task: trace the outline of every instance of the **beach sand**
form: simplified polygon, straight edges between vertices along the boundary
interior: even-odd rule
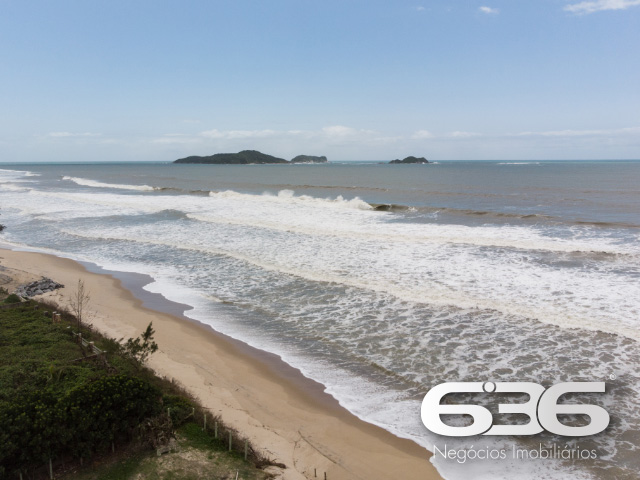
[[[341,479],[416,479],[425,480],[441,478],[430,462],[430,453],[411,441],[399,438],[380,428],[362,421],[343,408],[316,383],[306,378],[273,355],[261,352],[180,315],[180,306],[147,294],[143,305],[144,292],[135,290],[136,277],[125,283],[139,296],[123,286],[122,281],[110,275],[91,273],[81,263],[45,254],[0,249],[1,281],[10,292],[18,284],[45,276],[65,285],[64,289],[42,295],[61,304],[75,291],[78,279],[82,279],[91,295],[89,308],[92,312],[90,323],[101,332],[115,339],[137,337],[152,321],[159,350],[148,363],[159,375],[176,380],[199,399],[203,406],[245,435],[270,458],[287,466],[285,470],[278,470],[280,479],[314,479],[314,468],[318,479],[336,480]]]

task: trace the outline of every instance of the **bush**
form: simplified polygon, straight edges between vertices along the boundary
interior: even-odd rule
[[[178,395],[163,395],[163,406],[165,409],[169,408],[170,415],[173,425],[181,425],[191,416],[194,411],[194,406],[190,401],[183,397]]]
[[[159,391],[146,382],[126,375],[104,376],[93,383],[75,388],[63,397],[58,397],[47,391],[28,395],[0,404],[0,463],[9,472],[44,463],[49,459],[69,453],[77,457],[87,456],[94,452],[106,449],[118,438],[130,438],[137,426],[145,419],[159,414],[162,408]]]
[[[96,450],[107,448],[118,436],[129,437],[135,428],[146,418],[156,415],[161,411],[160,394],[155,388],[142,380],[124,375],[104,377],[84,388],[76,388],[67,395],[62,406],[67,412],[66,416],[73,429],[75,439],[71,449],[76,456],[82,456]]]
[[[153,338],[155,331],[152,327],[152,322],[150,322],[144,332],[138,338],[129,338],[122,346],[122,350],[123,354],[131,359],[139,365],[143,365],[151,354],[155,353],[158,349],[158,346]]]
[[[19,303],[21,302],[21,298],[17,295],[16,294],[12,294],[8,296],[4,301],[5,304],[12,304]]]

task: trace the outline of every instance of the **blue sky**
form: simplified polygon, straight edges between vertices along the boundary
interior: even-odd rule
[[[327,155],[330,160],[387,160],[413,154],[435,159],[640,159],[640,0],[479,0],[401,0],[141,1],[60,1],[0,0],[0,161],[100,161],[171,160],[184,156],[254,149],[289,159],[298,154]]]

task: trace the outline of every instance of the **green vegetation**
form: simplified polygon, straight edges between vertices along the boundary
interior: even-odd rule
[[[90,293],[86,290],[83,279],[78,279],[76,290],[72,294],[70,298],[70,303],[69,307],[73,315],[76,319],[76,327],[79,329],[83,325],[89,304],[90,300]]]
[[[12,294],[6,297],[3,303],[7,304],[11,304],[20,303],[21,301],[20,296],[19,298],[16,294]]]
[[[238,153],[221,153],[208,156],[192,156],[176,160],[174,163],[201,164],[266,164],[289,163],[287,160],[269,155],[253,150],[245,150]]]
[[[175,447],[172,453],[159,457],[153,452],[139,450],[130,452],[125,456],[114,455],[102,462],[100,468],[85,469],[69,472],[74,480],[110,480],[135,479],[197,480],[205,478],[217,479],[232,478],[237,474],[239,479],[248,480],[266,480],[272,477],[244,460],[241,454],[228,452],[228,443],[220,439],[216,440],[210,432],[204,431],[201,425],[189,421],[177,429]]]
[[[245,150],[238,153],[221,153],[208,156],[190,156],[176,160],[174,163],[189,164],[272,164],[305,163],[327,163],[327,156],[298,155],[290,161],[269,155],[253,150]]]
[[[157,351],[158,345],[153,340],[153,336],[155,332],[152,327],[152,323],[150,323],[142,334],[138,337],[134,339],[130,337],[123,346],[122,353],[136,362],[141,365],[145,363],[149,356]]]
[[[244,472],[241,478],[268,478],[254,465],[268,465],[240,435],[226,427],[219,418],[206,414],[192,398],[172,382],[158,377],[143,365],[149,355],[157,350],[151,323],[140,337],[121,344],[85,327],[80,332],[83,339],[94,343],[98,350],[81,342],[73,330],[78,320],[68,312],[62,311],[62,323],[53,323],[51,311],[61,311],[57,305],[29,301],[0,310],[0,478],[18,478],[20,473],[29,478],[39,478],[48,472],[50,462],[56,472],[89,479],[128,478],[198,478],[197,472],[203,473],[205,478],[218,478],[231,472]],[[197,450],[198,468],[189,469],[190,456],[183,453]],[[229,431],[233,438],[234,453],[227,453]],[[172,451],[159,458],[154,450],[159,448]],[[178,445],[177,452],[164,447],[168,445]],[[204,414],[209,428],[203,432]],[[245,447],[251,464],[244,461]],[[213,427],[219,434],[220,439],[214,439]]]
[[[326,163],[327,161],[327,157],[325,156],[317,156],[303,155],[299,155],[295,157],[289,162],[294,163]]]

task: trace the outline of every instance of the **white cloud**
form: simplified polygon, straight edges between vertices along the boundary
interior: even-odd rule
[[[426,130],[418,130],[409,136],[409,138],[414,140],[435,139],[462,139],[482,136],[482,134],[474,132],[461,131],[457,131],[435,134],[430,131]]]
[[[459,131],[455,131],[447,134],[444,136],[451,138],[468,138],[481,136],[481,134],[473,132]]]
[[[156,146],[158,157],[178,158],[195,154],[208,154],[253,149],[284,158],[291,158],[301,153],[327,156],[333,161],[349,159],[364,159],[383,160],[425,153],[428,158],[467,158],[471,159],[522,158],[587,158],[631,158],[629,152],[636,151],[640,144],[640,126],[615,129],[574,129],[487,133],[459,130],[444,130],[440,131],[423,129],[404,132],[377,131],[342,125],[329,125],[313,129],[281,129],[231,130],[215,129],[187,134],[174,132],[154,138],[144,139],[147,145],[152,144]]]
[[[99,133],[81,133],[61,132],[52,132],[45,135],[48,137],[58,138],[69,137],[94,137],[101,136],[101,134]]]
[[[481,6],[480,8],[479,6],[479,11],[486,14],[497,14],[499,13],[499,9],[486,6]]]
[[[414,133],[411,136],[412,139],[428,139],[437,137],[434,134],[427,130],[419,130]]]
[[[416,10],[419,11],[425,11],[426,9],[426,8],[422,6],[420,6],[416,7]]]
[[[235,146],[258,145],[262,142],[276,143],[281,142],[321,141],[338,142],[363,140],[380,141],[389,139],[375,131],[353,128],[340,125],[333,126],[327,126],[317,130],[274,130],[270,129],[254,130],[227,130],[213,129],[194,134],[183,134],[169,133],[150,140],[152,143],[163,144],[186,144],[216,141],[220,145]]]
[[[160,138],[156,138],[151,140],[152,143],[161,144],[191,144],[198,143],[202,141],[202,139],[190,136],[179,134],[168,134]]]
[[[566,5],[563,10],[579,14],[586,14],[608,10],[623,10],[633,6],[637,6],[640,5],[640,0],[596,0],[592,1],[585,1],[578,3]]]
[[[352,136],[358,133],[358,130],[353,128],[339,125],[334,126],[330,126],[322,128],[322,132],[326,135],[330,137],[341,137]]]
[[[201,132],[200,136],[208,138],[219,139],[238,139],[259,138],[263,138],[275,136],[280,133],[276,131],[267,129],[261,130],[241,130],[221,131],[217,129]]]
[[[531,136],[554,137],[576,137],[599,136],[608,136],[631,135],[640,135],[640,127],[631,127],[627,128],[617,129],[583,130],[570,130],[572,129],[552,131],[534,132],[529,131],[516,134],[516,136]]]

